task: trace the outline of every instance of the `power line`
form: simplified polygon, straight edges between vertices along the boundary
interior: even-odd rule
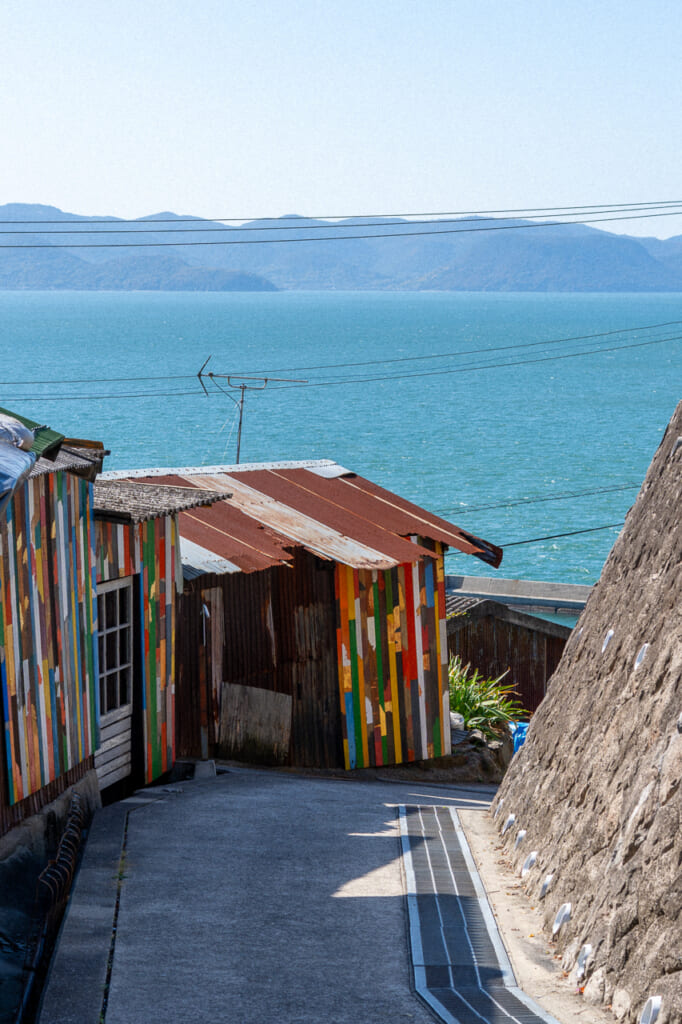
[[[225,246],[291,244],[326,241],[342,242],[353,240],[411,237],[435,237],[439,235],[451,235],[459,233],[467,233],[520,230],[599,223],[672,216],[682,213],[682,208],[674,213],[653,213],[595,218],[587,218],[575,221],[547,221],[517,224],[510,224],[473,228],[462,228],[431,231],[376,232],[371,234],[310,236],[287,238],[202,240],[187,241],[154,242],[80,243],[73,242],[61,243],[44,243],[10,244],[0,243],[0,249],[15,249],[19,250],[67,248],[71,249],[104,248],[110,249],[121,248],[150,247],[212,246],[221,245]]]
[[[249,371],[250,374],[256,374],[260,377],[280,372],[298,372],[314,370],[396,364],[443,359],[472,354],[481,355],[490,352],[506,351],[524,348],[540,347],[571,342],[587,341],[619,334],[625,334],[680,325],[682,321],[673,321],[656,324],[625,328],[586,335],[508,345],[407,357],[402,357],[289,368],[272,369],[265,371]],[[195,380],[196,374],[183,374],[181,375],[158,375],[134,377],[84,378],[14,381],[0,381],[0,386],[26,386],[87,383],[138,382],[156,380]],[[670,338],[654,339],[661,342],[677,339],[678,335]],[[232,374],[236,377],[242,377],[242,374]]]
[[[436,514],[446,515],[451,514],[459,516],[475,512],[515,507],[522,505],[555,501],[587,496],[591,496],[639,488],[641,485],[637,483],[628,483],[623,485],[580,491],[566,492],[539,497],[532,497],[516,498],[503,502],[463,508],[458,507],[436,510]]]
[[[568,342],[585,341],[619,334],[658,329],[670,326],[679,326],[682,321],[672,321],[658,324],[613,330],[586,335],[500,346],[408,357],[397,357],[386,359],[359,361],[292,368],[279,368],[266,372],[299,372],[324,369],[331,369],[410,362],[449,358],[463,355],[476,354],[532,347],[540,347]],[[664,341],[672,339],[660,339]]]
[[[99,224],[115,224],[176,223],[180,221],[184,223],[204,223],[208,221],[215,222],[236,223],[279,220],[343,220],[355,218],[392,218],[477,216],[532,213],[545,213],[566,211],[627,210],[682,205],[681,199],[638,202],[583,204],[564,206],[531,207],[477,210],[439,211],[408,213],[390,213],[302,215],[294,214],[279,216],[194,217],[176,216],[169,218],[120,218],[116,217],[100,218],[83,217],[78,223]],[[66,218],[34,220],[18,219],[0,220],[0,223],[13,224],[52,224],[75,223]]]
[[[567,537],[609,529],[618,528],[624,526],[624,521],[616,524],[608,524],[603,526],[583,529],[548,536],[510,542],[498,546],[504,549],[511,546],[517,546],[536,543],[547,540]]]
[[[61,379],[22,381],[8,381],[0,382],[0,386],[48,385],[57,384],[95,383],[126,382],[158,381],[163,380],[191,380],[195,379],[196,374],[186,374],[184,375],[158,375],[134,377],[87,378],[69,379]]]
[[[413,379],[424,377],[448,375],[494,369],[529,365],[620,351],[659,344],[682,339],[681,335],[670,338],[656,339],[617,346],[603,347],[585,351],[499,363],[486,363],[477,365],[416,372],[408,374],[383,375],[372,377],[357,377],[339,378],[326,381],[278,385],[268,388],[270,392],[295,388],[299,389],[384,381]],[[108,399],[151,397],[167,397],[189,395],[204,395],[201,391],[179,391],[177,392],[153,392],[129,394],[79,395],[55,396],[45,395],[24,396],[6,399],[11,402],[24,401],[39,401],[43,402],[68,400],[81,401]]]
[[[19,396],[8,399],[12,404],[29,401],[37,402],[74,401],[111,400],[153,397],[151,398],[190,396],[205,398],[203,392],[196,390],[190,391],[177,391],[161,392],[157,391],[137,393],[113,393],[90,395],[63,395],[59,396],[47,395]]]
[[[370,218],[356,217],[337,223],[307,223],[311,218],[301,218],[301,224],[264,224],[252,222],[245,226],[219,226],[221,221],[181,221],[190,225],[206,223],[207,227],[191,227],[156,228],[157,224],[169,222],[161,221],[112,222],[126,223],[126,227],[92,228],[88,226],[99,221],[59,221],[70,226],[46,231],[0,230],[0,235],[17,235],[22,236],[38,234],[45,236],[81,235],[88,234],[131,234],[136,235],[148,233],[165,234],[231,232],[236,233],[248,232],[303,231],[316,231],[328,229],[342,229],[422,225],[457,224],[505,219],[481,214],[470,217],[437,215],[440,219],[406,219],[410,217],[419,218],[425,215],[404,215],[400,219],[386,218],[375,220]],[[666,210],[672,216],[682,212],[682,206],[668,204],[664,206],[652,205],[646,207],[646,211]],[[523,221],[546,220],[546,215],[534,213],[522,216]],[[552,217],[581,217],[579,212],[552,213]],[[0,223],[24,224],[47,223],[53,222],[4,222]],[[604,213],[613,212],[605,207],[596,212]],[[629,210],[619,210],[621,214]],[[573,223],[582,223],[579,219]]]
[[[618,346],[613,346],[598,348],[582,352],[568,353],[531,359],[500,363],[485,363],[480,365],[422,371],[406,374],[386,375],[371,377],[341,378],[317,382],[313,381],[304,385],[287,385],[271,388],[272,391],[284,390],[290,387],[298,387],[303,388],[332,386],[342,384],[375,382],[410,379],[422,377],[448,375],[500,368],[528,365],[619,351],[660,344],[681,339],[681,335],[670,338],[657,339]]]

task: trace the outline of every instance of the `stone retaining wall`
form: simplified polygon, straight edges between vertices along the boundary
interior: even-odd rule
[[[548,694],[533,719],[526,744],[513,760],[493,808],[500,831],[514,814],[502,841],[519,869],[532,850],[538,857],[526,877],[526,892],[534,902],[540,899],[543,881],[553,875],[544,899],[546,930],[551,937],[553,920],[562,903],[571,903],[571,919],[561,927],[555,941],[567,971],[573,971],[582,945],[593,946],[584,978],[575,977],[586,1001],[610,1005],[619,1020],[636,1021],[648,997],[661,994],[664,1004],[657,1024],[682,1023],[682,564],[682,402],[677,408],[635,503],[550,683]],[[520,830],[527,832],[515,849]]]

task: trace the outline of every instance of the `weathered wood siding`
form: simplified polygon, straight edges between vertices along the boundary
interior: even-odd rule
[[[459,656],[464,664],[469,664],[484,677],[496,678],[506,672],[504,684],[513,686],[526,711],[535,712],[544,697],[548,682],[558,665],[566,643],[566,638],[543,633],[539,619],[537,630],[492,616],[473,618],[465,614],[448,623],[448,647],[450,656]]]
[[[149,783],[171,768],[175,757],[174,673],[175,669],[175,607],[176,579],[179,565],[177,524],[174,517],[167,516],[132,525],[122,525],[100,520],[96,521],[96,564],[97,582],[106,582],[118,578],[132,576],[138,614],[137,627],[140,656],[136,668],[139,678],[134,690],[134,698],[139,696],[141,706],[134,706],[133,716],[142,715],[144,740],[144,780]]]
[[[45,788],[90,758],[96,746],[98,709],[95,578],[91,485],[75,476],[60,472],[32,477],[15,495],[0,526],[0,671],[2,690],[6,800],[10,806]]]
[[[436,557],[386,570],[356,570],[340,564],[336,568],[337,648],[345,766],[349,768],[383,765],[441,756],[450,752],[449,706],[447,684],[447,656],[443,554],[441,545],[435,545]]]
[[[0,837],[27,818],[39,813],[42,808],[56,800],[68,789],[82,780],[94,766],[92,756],[81,762],[74,767],[34,793],[10,806],[5,801],[1,794],[6,793],[6,769],[4,760],[0,757]]]

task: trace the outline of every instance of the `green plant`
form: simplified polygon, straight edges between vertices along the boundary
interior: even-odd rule
[[[483,678],[476,669],[472,670],[470,664],[464,666],[459,656],[453,656],[449,663],[449,693],[451,710],[463,716],[465,728],[478,730],[489,739],[496,739],[504,732],[510,723],[525,717],[527,713],[520,702],[514,698],[515,691],[511,685],[505,686],[501,684],[508,671],[496,678]]]

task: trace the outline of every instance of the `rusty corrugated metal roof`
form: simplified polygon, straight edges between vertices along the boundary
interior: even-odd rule
[[[434,554],[429,548],[416,542],[418,538],[443,543],[497,566],[501,560],[502,550],[328,460],[317,461],[128,471],[104,474],[104,479],[138,479],[146,482],[185,487],[191,486],[232,495],[229,499],[208,507],[180,513],[180,537],[248,572],[291,561],[291,551],[299,546],[322,558],[330,559],[358,568],[383,569]]]

